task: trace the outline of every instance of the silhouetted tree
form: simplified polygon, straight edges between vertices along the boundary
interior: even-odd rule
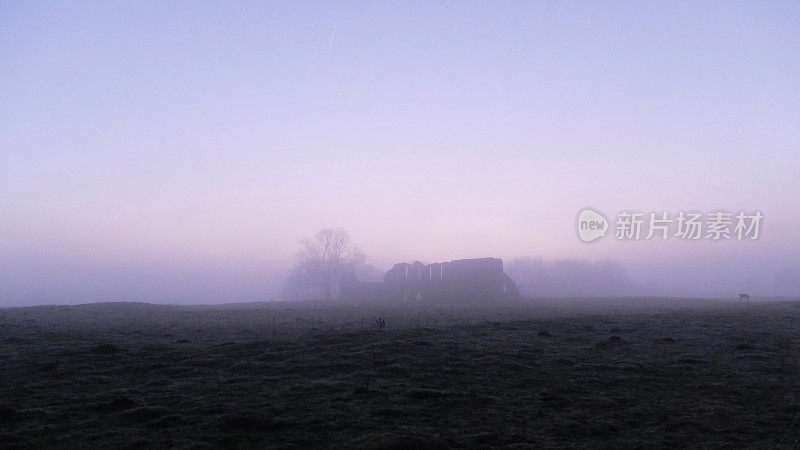
[[[364,262],[364,256],[360,249],[353,243],[350,235],[346,230],[339,228],[327,228],[317,232],[313,239],[305,239],[300,242],[302,247],[296,254],[296,264],[289,278],[289,283],[296,287],[315,288],[328,300],[332,298],[332,291],[335,284],[344,280],[353,279],[356,267]]]

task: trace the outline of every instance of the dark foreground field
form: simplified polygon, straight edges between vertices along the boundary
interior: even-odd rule
[[[560,309],[555,302],[519,307],[443,310],[431,308],[402,313],[397,308],[264,304],[209,308],[166,307],[140,304],[105,304],[0,310],[0,447],[298,447],[432,448],[465,447],[750,447],[791,448],[800,435],[800,304],[789,302],[745,306],[708,302],[691,308],[675,302],[647,303],[621,300],[588,304],[573,302]],[[372,324],[376,315],[387,315],[387,329],[377,330]]]

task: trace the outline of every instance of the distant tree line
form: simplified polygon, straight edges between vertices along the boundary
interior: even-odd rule
[[[540,258],[526,257],[513,259],[505,265],[505,272],[519,285],[522,296],[532,297],[593,297],[641,295],[641,289],[629,276],[625,269],[617,262],[610,260],[605,260],[594,262],[575,259],[562,259],[546,262]]]

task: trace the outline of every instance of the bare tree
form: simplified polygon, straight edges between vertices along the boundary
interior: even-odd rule
[[[296,287],[314,288],[321,292],[326,300],[331,300],[333,287],[336,283],[353,278],[356,267],[364,261],[364,256],[360,249],[353,243],[350,234],[342,228],[327,228],[317,232],[313,239],[305,239],[300,241],[302,248],[295,254],[296,264],[289,278],[289,283]]]

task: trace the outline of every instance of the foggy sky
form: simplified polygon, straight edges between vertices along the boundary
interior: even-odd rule
[[[555,265],[558,260],[617,263],[645,295],[730,296],[746,290],[754,295],[800,296],[800,83],[800,6],[797,2],[599,3],[364,3],[158,2],[38,3],[10,1],[0,4],[0,305],[130,300],[197,303],[277,299],[298,241],[327,226],[345,227],[380,271],[399,261],[438,261],[474,257],[538,257]],[[761,211],[765,218],[758,241],[692,242],[619,242],[609,237],[587,245],[576,238],[575,214],[588,205],[612,217],[619,211]]]

